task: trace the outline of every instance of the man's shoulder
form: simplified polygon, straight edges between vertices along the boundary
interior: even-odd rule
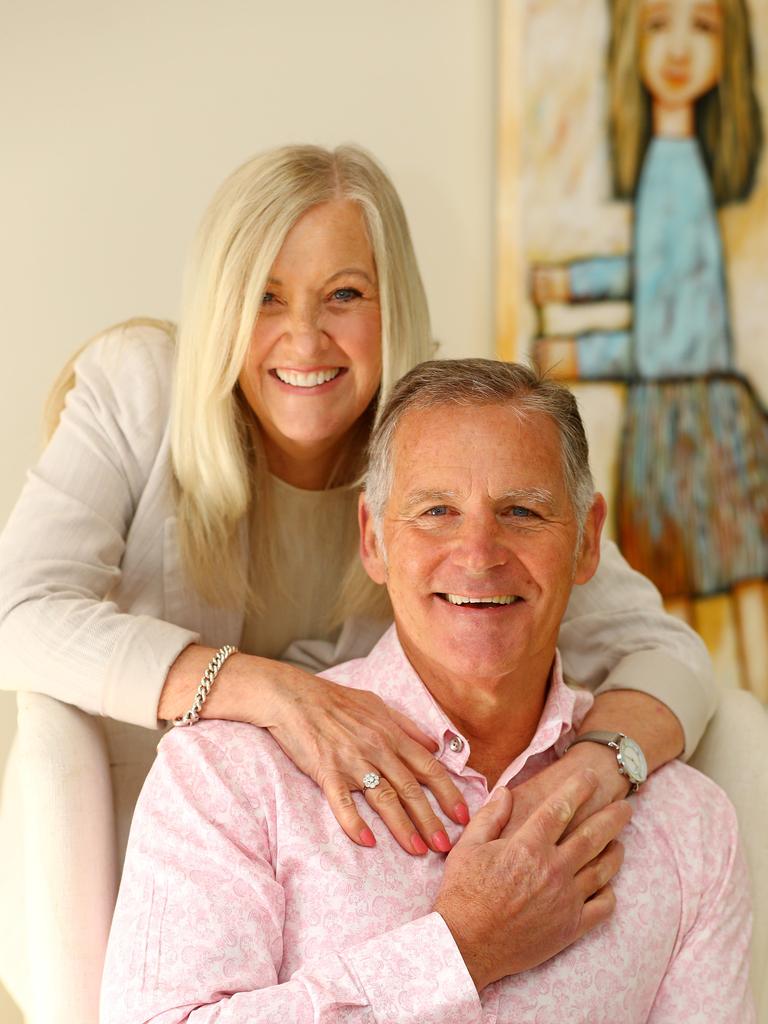
[[[158,747],[157,765],[174,773],[183,772],[189,776],[203,778],[213,773],[223,787],[238,793],[249,802],[270,801],[276,784],[289,774],[301,779],[306,778],[283,751],[267,729],[245,723],[211,719],[198,722],[195,726],[170,729],[163,737]]]
[[[690,766],[674,760],[654,773],[633,800],[635,807],[631,828],[640,837],[650,839],[658,850],[671,857],[690,875],[695,875],[703,887],[707,885],[707,876],[714,877],[717,870],[732,859],[738,845],[738,828],[735,810],[726,793],[709,778]]]

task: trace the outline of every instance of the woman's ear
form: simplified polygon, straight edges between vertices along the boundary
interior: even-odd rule
[[[607,514],[607,504],[602,494],[596,493],[585,520],[581,549],[577,559],[573,583],[580,584],[586,583],[596,572],[600,558],[600,543],[602,531]]]
[[[367,573],[375,583],[382,584],[386,583],[386,565],[381,544],[376,534],[373,518],[367,505],[365,493],[363,491],[359,496],[358,509],[358,518],[360,538],[360,545],[359,550],[362,563]]]

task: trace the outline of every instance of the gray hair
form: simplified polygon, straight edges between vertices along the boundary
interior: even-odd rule
[[[566,387],[528,367],[518,364],[479,358],[432,360],[421,363],[405,375],[395,386],[382,412],[369,444],[369,462],[365,480],[366,501],[379,539],[385,508],[391,492],[393,473],[393,444],[398,425],[406,413],[412,410],[424,410],[445,405],[467,406],[510,405],[522,416],[536,412],[549,416],[559,432],[564,477],[567,491],[573,506],[578,530],[578,549],[581,544],[586,517],[594,498],[594,485],[589,465],[588,444],[575,397]]]

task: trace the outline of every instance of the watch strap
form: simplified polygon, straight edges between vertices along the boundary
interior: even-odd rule
[[[631,776],[624,766],[620,754],[620,745],[622,740],[629,739],[624,733],[605,730],[592,730],[578,736],[569,744],[564,753],[579,742],[595,742],[607,746],[616,751],[617,759],[617,768],[620,774],[630,782],[630,794],[638,791],[640,785],[643,780],[639,781]]]

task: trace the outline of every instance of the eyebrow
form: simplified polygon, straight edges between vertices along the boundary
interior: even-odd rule
[[[324,283],[324,287],[341,277],[353,275],[365,278],[371,285],[375,285],[375,281],[371,277],[366,271],[360,268],[351,267],[349,268],[344,268],[336,272],[327,279]],[[267,278],[267,284],[282,286],[283,282],[282,280],[272,276]]]
[[[493,499],[495,503],[529,503],[539,505],[553,510],[557,505],[553,495],[547,490],[540,488],[525,488],[523,489],[512,489],[505,492]],[[415,491],[408,495],[403,504],[403,510],[408,511],[424,503],[433,503],[438,504],[445,503],[460,497],[459,492],[424,489]]]
[[[541,488],[528,488],[526,489],[513,489],[502,494],[495,499],[498,502],[505,502],[535,504],[552,509],[556,507],[556,502],[552,493],[545,489]]]

